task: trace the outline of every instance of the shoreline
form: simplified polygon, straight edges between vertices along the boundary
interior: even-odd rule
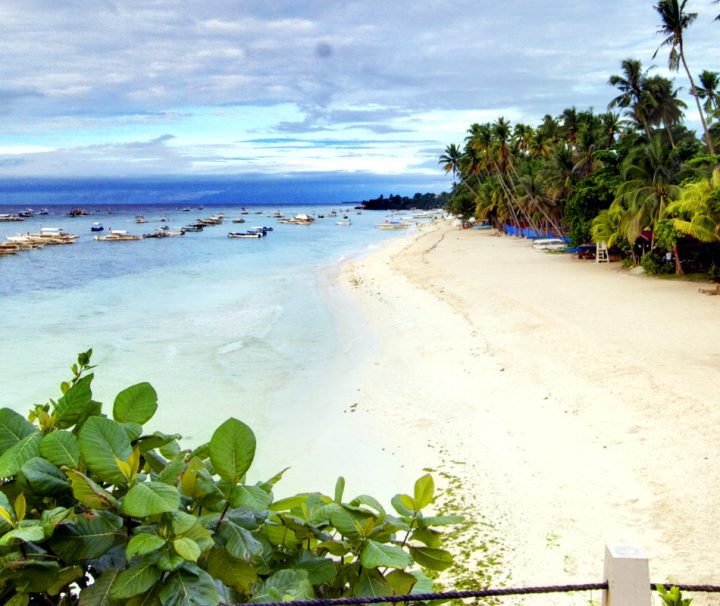
[[[358,407],[376,421],[379,431],[404,464],[422,469],[446,460],[466,485],[464,492],[502,537],[504,562],[514,586],[595,581],[600,577],[605,543],[629,543],[641,546],[650,558],[652,580],[691,583],[711,582],[720,559],[713,548],[720,493],[713,449],[720,436],[717,387],[720,383],[720,306],[715,298],[697,294],[697,285],[632,276],[614,266],[533,251],[528,242],[443,225],[387,244],[381,251],[344,266],[341,278],[344,288],[356,298],[379,339],[371,358],[359,373]]]

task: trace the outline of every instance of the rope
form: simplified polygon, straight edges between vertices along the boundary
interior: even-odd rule
[[[490,597],[553,593],[563,593],[581,591],[608,590],[608,582],[584,584],[534,587],[455,591],[432,593],[424,593],[390,596],[356,597],[325,599],[315,599],[275,602],[254,603],[253,606],[348,606],[364,604],[392,603]],[[649,586],[652,591],[656,590],[656,585],[677,587],[682,591],[706,593],[720,593],[720,586],[714,585],[699,585],[668,583],[654,583]],[[239,604],[231,604],[223,606],[242,606]]]
[[[595,583],[591,584],[552,586],[477,590],[457,591],[389,596],[358,597],[344,598],[300,600],[296,601],[256,603],[252,606],[345,606],[363,604],[392,603],[436,600],[459,599],[477,597],[487,597],[513,595],[519,595],[581,591],[608,589],[608,583]]]

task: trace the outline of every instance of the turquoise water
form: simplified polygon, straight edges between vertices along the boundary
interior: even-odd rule
[[[359,313],[337,286],[334,275],[343,260],[363,254],[398,234],[377,229],[385,214],[342,209],[352,220],[352,227],[338,226],[326,207],[281,207],[285,216],[303,212],[327,215],[310,226],[282,225],[264,214],[274,209],[249,207],[245,225],[233,225],[230,220],[240,215],[240,207],[210,207],[185,213],[174,207],[115,207],[109,216],[106,207],[85,217],[67,218],[60,213],[34,217],[22,223],[0,223],[0,238],[53,225],[81,236],[75,244],[28,251],[0,259],[0,341],[2,348],[0,404],[24,412],[34,403],[58,396],[58,383],[67,378],[76,353],[92,347],[95,369],[94,395],[110,410],[115,393],[131,384],[148,380],[159,392],[159,412],[148,428],[181,433],[189,446],[208,440],[214,428],[229,416],[239,417],[255,429],[259,444],[254,479],[261,479],[290,464],[300,477],[311,469],[335,473],[335,463],[327,451],[341,450],[350,430],[357,446],[370,438],[357,415],[347,427],[329,427],[323,420],[353,403],[349,376],[372,347],[372,336],[355,326]],[[158,228],[163,214],[173,228],[219,212],[225,213],[226,223],[180,237],[115,243],[94,241],[89,227],[94,222],[139,234]],[[275,230],[262,239],[228,239],[227,232],[255,225],[271,225]],[[333,476],[314,488],[331,491]],[[137,226],[134,216],[141,211],[149,222]]]

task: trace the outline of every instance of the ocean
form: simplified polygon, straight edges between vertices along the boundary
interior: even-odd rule
[[[355,210],[352,205],[248,206],[244,216],[239,205],[194,206],[187,212],[175,203],[158,204],[85,206],[88,216],[66,217],[69,206],[49,205],[48,213],[14,223],[0,223],[0,240],[20,232],[36,232],[42,227],[58,227],[80,236],[72,246],[50,246],[0,258],[0,344],[3,352],[0,367],[0,404],[24,413],[33,405],[59,396],[59,383],[68,378],[77,353],[92,348],[96,367],[93,392],[108,414],[117,391],[137,382],[149,381],[159,393],[159,410],[146,429],[181,433],[188,448],[207,441],[215,428],[230,415],[251,425],[258,439],[258,452],[249,479],[259,482],[290,465],[281,493],[310,489],[332,492],[336,474],[383,465],[382,445],[374,442],[371,420],[347,413],[354,401],[352,373],[372,351],[373,340],[351,299],[338,288],[335,274],[344,260],[363,255],[402,233],[376,229],[387,213]],[[106,229],[124,229],[139,235],[167,224],[173,229],[217,213],[225,214],[225,223],[179,237],[123,242],[94,241],[91,225],[99,221]],[[303,212],[326,216],[307,226],[281,224],[268,215],[276,209],[288,216]],[[230,239],[227,232],[259,225],[273,226],[273,231],[260,239]],[[336,225],[344,214],[352,221],[349,227]],[[240,216],[247,221],[240,226],[230,222]],[[369,482],[382,492],[386,483]],[[143,215],[147,223],[136,224],[136,215]]]

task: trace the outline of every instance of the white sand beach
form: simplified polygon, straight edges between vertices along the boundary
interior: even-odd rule
[[[460,477],[469,499],[495,528],[503,542],[502,557],[512,586],[600,582],[605,543],[637,544],[649,555],[651,580],[696,583],[719,581],[720,468],[718,454],[720,407],[720,298],[698,294],[698,285],[629,274],[616,263],[607,265],[533,250],[529,242],[453,227],[445,222],[389,244],[383,250],[345,267],[342,281],[360,304],[377,344],[359,380],[358,409],[375,420],[385,442],[418,477],[424,468],[443,468]]]

